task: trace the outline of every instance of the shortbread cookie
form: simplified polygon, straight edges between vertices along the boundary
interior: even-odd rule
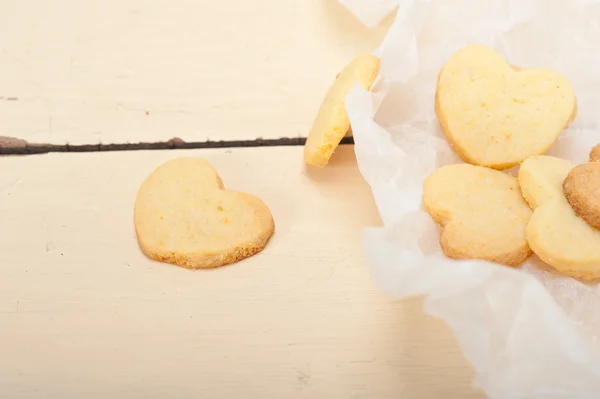
[[[589,162],[600,162],[600,144],[598,145],[596,145],[591,151],[589,157]]]
[[[304,148],[304,158],[305,162],[317,167],[322,167],[326,165],[337,147],[350,128],[349,120],[345,106],[345,98],[356,81],[360,83],[365,90],[370,90],[379,72],[380,62],[379,58],[370,54],[364,54],[357,57],[338,74],[334,83],[329,89],[314,121]]]
[[[518,178],[523,196],[535,211],[526,228],[526,234],[528,242],[533,251],[545,262],[563,274],[586,280],[600,278],[600,230],[595,229],[575,214],[564,194],[562,185],[565,180],[575,165],[568,161],[548,156],[534,156],[525,160],[520,167]]]
[[[596,162],[592,162],[579,165],[570,171],[563,183],[563,188],[564,194],[576,215],[580,217],[593,227],[600,229],[600,163]]]
[[[533,212],[523,199],[515,178],[497,170],[466,164],[443,166],[428,176],[424,183],[423,200],[425,209],[442,228],[440,243],[444,252],[448,257],[456,259],[480,259],[511,266],[517,266],[524,262],[531,254],[525,235],[525,228]]]
[[[235,262],[255,254],[263,249],[274,231],[274,222],[269,209],[261,200],[248,194],[225,190],[216,170],[205,160],[194,158],[182,158],[169,161],[156,169],[145,181],[139,190],[135,203],[134,218],[136,232],[141,249],[150,258],[188,268],[205,268],[221,266]]]
[[[553,70],[538,68],[518,69],[507,64],[498,53],[482,45],[471,45],[456,53],[441,70],[438,79],[435,104],[436,114],[442,130],[455,151],[465,162],[497,169],[506,169],[518,164],[529,156],[543,154],[556,141],[560,134],[576,116],[576,100],[572,86],[566,78]]]

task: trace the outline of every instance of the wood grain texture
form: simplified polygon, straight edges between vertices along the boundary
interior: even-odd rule
[[[382,296],[373,284],[361,253],[361,229],[380,223],[369,189],[359,174],[351,145],[339,149],[327,169],[303,170],[301,147],[40,155],[0,158],[0,398],[357,398],[482,398],[469,386],[472,375],[446,325],[422,315],[419,301],[394,301]],[[141,254],[133,231],[132,208],[137,189],[145,177],[163,161],[179,156],[202,156],[218,169],[226,187],[258,195],[272,209],[277,231],[265,251],[236,265],[214,270],[191,271],[150,261]]]
[[[14,137],[37,143],[66,144],[128,143],[165,141],[177,136],[185,141],[236,140],[261,138],[306,137],[324,95],[337,74],[358,52],[371,51],[378,46],[391,22],[390,18],[378,28],[368,30],[335,0],[227,0],[107,0],[102,2],[62,0],[57,3],[35,0],[7,0],[0,3],[0,136]]]

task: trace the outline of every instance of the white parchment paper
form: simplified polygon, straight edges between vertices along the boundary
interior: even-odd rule
[[[444,320],[451,326],[465,355],[476,371],[475,385],[483,389],[490,398],[501,399],[563,398],[580,399],[600,397],[600,352],[596,340],[600,335],[600,288],[596,285],[586,285],[553,272],[535,257],[519,270],[480,261],[455,261],[445,258],[439,246],[439,231],[429,216],[421,210],[422,182],[427,175],[442,165],[459,162],[439,131],[434,112],[434,98],[437,74],[450,55],[468,44],[479,43],[495,48],[513,65],[551,67],[563,73],[575,86],[579,111],[577,120],[561,137],[549,154],[584,163],[592,146],[600,142],[600,0],[394,0],[398,8],[395,22],[376,54],[383,60],[380,75],[371,93],[365,92],[357,83],[347,97],[346,104],[356,144],[355,149],[361,172],[371,187],[385,227],[368,229],[364,235],[364,250],[379,286],[387,293],[400,298],[421,295],[426,297],[425,311]],[[339,0],[351,4],[353,13],[368,25],[375,24],[371,0]],[[382,18],[392,8],[389,0],[375,14]]]

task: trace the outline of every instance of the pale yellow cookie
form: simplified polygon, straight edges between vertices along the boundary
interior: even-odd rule
[[[350,124],[345,106],[345,98],[354,84],[357,80],[365,90],[370,90],[379,72],[380,62],[379,58],[370,54],[364,54],[357,57],[338,74],[334,83],[329,89],[310,130],[304,149],[304,159],[306,163],[318,167],[322,167],[326,165],[337,147],[350,128]]]
[[[563,274],[586,280],[592,280],[600,277],[600,231],[592,227],[583,220],[577,216],[569,204],[563,192],[563,183],[575,165],[568,161],[548,156],[534,156],[525,160],[520,167],[518,178],[523,196],[535,211],[526,228],[526,234],[528,242],[533,251],[545,262]]]
[[[194,158],[182,158],[169,161],[157,168],[144,182],[139,190],[135,203],[134,216],[135,227],[140,247],[145,254],[153,259],[189,268],[202,268],[217,267],[235,262],[261,251],[274,232],[274,222],[269,209],[261,200],[248,194],[225,190],[216,170],[205,160]]]
[[[466,164],[443,166],[431,174],[425,180],[423,190],[423,200],[425,209],[442,228],[440,243],[444,252],[448,257],[456,259],[478,259],[490,261],[510,266],[517,266],[524,262],[531,254],[525,235],[525,228],[533,212],[523,199],[515,178],[497,170]]]
[[[442,69],[438,78],[435,105],[436,114],[442,130],[455,151],[465,162],[497,169],[506,169],[520,163],[529,156],[544,154],[574,118],[577,110],[576,99],[572,86],[566,78],[552,70],[540,68],[516,68],[506,63],[498,53],[482,45],[471,45],[457,52]]]

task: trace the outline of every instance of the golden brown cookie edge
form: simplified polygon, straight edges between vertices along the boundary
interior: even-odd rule
[[[250,257],[262,251],[275,232],[275,222],[269,207],[259,198],[249,194],[231,191],[226,189],[221,178],[213,164],[202,158],[182,157],[169,160],[158,166],[146,177],[138,190],[134,203],[134,228],[139,248],[150,259],[188,269],[201,269],[216,268],[229,265]],[[139,230],[140,225],[137,221],[138,217],[138,203],[140,196],[153,179],[159,170],[170,167],[175,163],[192,159],[209,166],[215,177],[218,190],[232,193],[237,193],[253,203],[252,207],[263,216],[261,220],[265,221],[265,228],[257,235],[256,239],[238,246],[229,251],[218,253],[209,253],[202,255],[179,254],[173,251],[159,251],[144,241],[143,235]],[[199,257],[204,260],[193,259]]]
[[[589,203],[590,197],[588,194],[582,193],[579,190],[579,185],[577,184],[578,174],[583,172],[591,163],[578,165],[570,171],[562,185],[564,194],[571,207],[577,216],[581,218],[594,228],[600,229],[600,204],[594,205]]]

